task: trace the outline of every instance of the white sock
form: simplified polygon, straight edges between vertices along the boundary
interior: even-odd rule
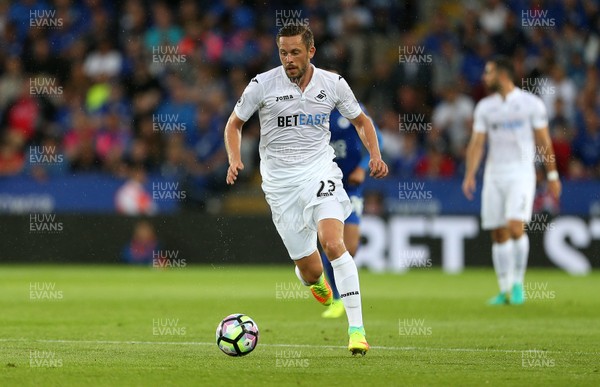
[[[303,278],[298,267],[299,266],[295,266],[295,273],[298,278],[304,286],[309,286],[312,284],[307,283]]]
[[[340,294],[340,296],[345,308],[350,327],[359,327],[363,325],[361,299],[358,272],[356,265],[351,255],[346,251],[343,255],[331,262],[334,272],[335,282]]]
[[[494,266],[498,281],[499,287],[501,292],[508,292],[512,284],[513,262],[514,253],[513,252],[513,241],[510,239],[503,243],[494,243],[492,246],[492,257]]]
[[[514,254],[515,260],[513,280],[514,283],[523,284],[525,273],[527,266],[528,257],[529,251],[529,240],[528,236],[525,232],[519,239],[515,239],[513,243],[514,245]]]

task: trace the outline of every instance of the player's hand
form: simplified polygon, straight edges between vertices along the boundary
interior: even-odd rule
[[[351,185],[359,185],[363,183],[365,179],[366,173],[364,169],[359,166],[352,171],[348,177],[348,183]]]
[[[465,176],[462,186],[462,189],[465,196],[468,200],[473,200],[473,193],[475,192],[476,188],[476,181],[474,177],[469,176]]]
[[[237,178],[239,171],[244,169],[244,164],[240,161],[232,161],[234,162],[230,162],[230,164],[227,173],[226,181],[228,185],[233,185],[237,179]]]
[[[558,200],[560,197],[562,189],[562,186],[560,180],[555,180],[551,181],[548,181],[548,189],[551,194],[554,198]]]
[[[370,174],[370,176],[377,178],[381,178],[385,177],[388,173],[388,167],[384,161],[379,157],[375,158],[372,157],[369,162]]]

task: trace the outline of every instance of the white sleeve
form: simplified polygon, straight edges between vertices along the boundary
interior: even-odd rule
[[[359,116],[362,111],[360,106],[348,84],[344,78],[340,77],[340,78],[336,85],[336,91],[337,97],[336,106],[340,113],[346,118],[351,120]]]
[[[481,103],[478,103],[475,108],[474,114],[473,131],[483,133],[487,132],[487,128],[486,121],[484,116],[483,107]]]
[[[542,129],[548,126],[548,120],[547,111],[545,106],[542,100],[538,98],[533,98],[531,117],[531,123],[533,128],[537,130]]]
[[[257,78],[253,78],[245,89],[235,106],[234,111],[238,118],[245,122],[249,120],[256,110],[261,106],[264,94],[263,85],[259,84]]]

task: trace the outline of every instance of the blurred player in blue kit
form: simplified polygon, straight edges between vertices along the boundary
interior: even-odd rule
[[[355,129],[349,120],[342,116],[336,108],[330,115],[330,130],[331,134],[330,143],[336,153],[334,160],[343,173],[342,183],[351,201],[353,211],[344,223],[344,243],[350,255],[355,256],[360,243],[360,231],[359,226],[363,208],[363,185],[369,166],[370,157]],[[344,315],[344,306],[335,282],[334,270],[322,249],[321,257],[325,271],[333,292],[333,300],[329,307],[321,314],[323,318],[338,318]],[[381,147],[382,138],[377,127],[375,126],[378,141]],[[367,114],[365,107],[360,103],[361,110]]]

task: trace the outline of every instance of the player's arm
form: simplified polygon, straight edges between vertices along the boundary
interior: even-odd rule
[[[234,111],[230,116],[225,127],[224,134],[224,140],[229,163],[229,167],[227,173],[226,182],[231,185],[234,184],[237,178],[239,171],[244,169],[244,166],[241,160],[241,147],[242,129],[244,121],[239,118]]]
[[[486,138],[486,132],[487,126],[484,111],[481,101],[475,108],[473,116],[473,122],[472,133],[466,152],[466,171],[462,186],[463,192],[467,199],[472,200],[476,187],[476,174],[479,168],[483,154]]]
[[[473,200],[473,194],[476,188],[476,181],[475,177],[480,165],[484,149],[486,137],[485,132],[473,131],[466,153],[466,171],[462,186],[463,193],[469,200]]]
[[[363,146],[363,156],[358,166],[352,171],[348,177],[349,184],[354,185],[359,185],[363,183],[366,176],[366,172],[369,168],[370,156],[368,151]],[[379,146],[381,146],[382,142],[382,137],[378,128],[375,124],[374,126],[376,133]]]
[[[226,124],[224,132],[224,138],[225,146],[229,163],[226,180],[227,184],[233,185],[237,179],[238,174],[240,170],[245,169],[241,159],[241,148],[242,128],[244,124],[254,113],[260,106],[264,93],[263,86],[259,84],[258,77],[254,77],[250,82],[237,102],[235,107]]]
[[[370,156],[369,167],[371,171],[369,175],[378,178],[384,178],[388,173],[388,167],[382,159],[375,128],[370,118],[362,112],[355,118],[350,120],[354,126],[363,144],[368,151]]]
[[[540,128],[536,128],[534,131],[537,148],[542,154],[545,168],[547,174],[548,188],[551,194],[557,199],[560,197],[562,187],[560,181],[555,161],[555,157],[550,134],[547,126]]]

